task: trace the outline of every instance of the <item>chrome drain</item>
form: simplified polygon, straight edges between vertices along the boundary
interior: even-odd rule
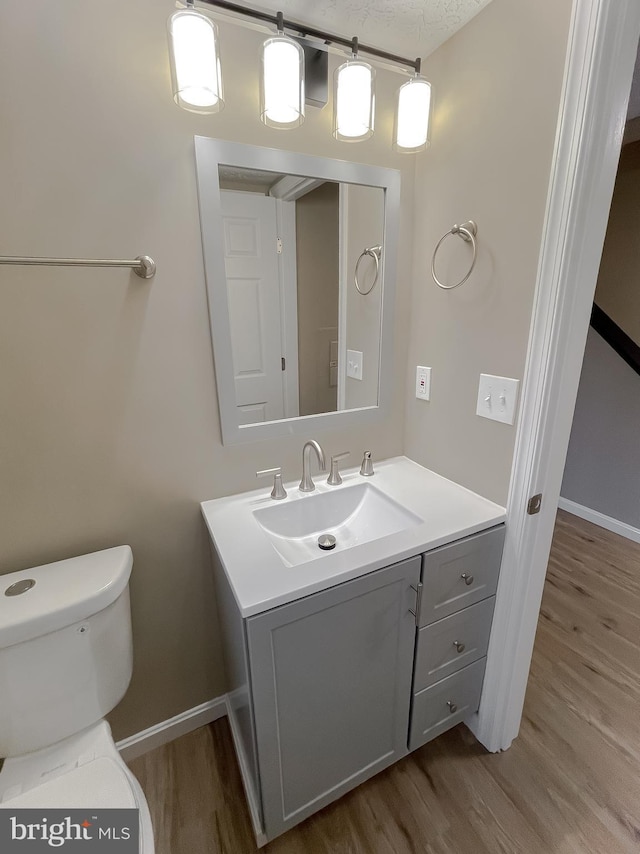
[[[326,550],[326,551],[334,549],[336,545],[336,539],[334,535],[328,534],[322,534],[318,539],[318,545],[321,550]]]

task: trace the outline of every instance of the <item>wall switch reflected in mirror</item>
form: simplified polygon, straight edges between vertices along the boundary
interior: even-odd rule
[[[347,349],[347,377],[359,380],[363,380],[363,353],[360,351],[351,350]]]

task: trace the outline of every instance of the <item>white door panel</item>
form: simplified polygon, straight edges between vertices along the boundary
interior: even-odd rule
[[[279,271],[276,250],[277,237],[275,199],[241,192],[221,191],[225,261],[232,344],[234,377],[239,424],[247,424],[284,418],[281,354]]]

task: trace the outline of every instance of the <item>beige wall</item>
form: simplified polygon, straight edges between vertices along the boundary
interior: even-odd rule
[[[132,588],[136,672],[128,695],[112,717],[116,738],[124,737],[216,696],[225,691],[206,538],[199,512],[199,501],[256,487],[255,470],[283,464],[286,480],[300,476],[302,440],[287,438],[234,447],[221,446],[202,261],[194,170],[193,135],[200,134],[403,169],[403,191],[396,327],[396,362],[399,378],[407,361],[404,331],[408,323],[414,159],[391,152],[392,100],[399,77],[378,71],[378,127],[374,138],[356,146],[333,141],[330,110],[311,112],[303,128],[288,132],[265,128],[258,120],[259,33],[226,24],[221,27],[227,106],[218,116],[201,117],[179,110],[171,99],[165,28],[172,5],[142,0],[124,6],[78,0],[0,3],[0,251],[5,254],[113,257],[154,256],[159,270],[149,284],[125,271],[3,267],[0,278],[0,573],[122,543],[131,544],[135,558]],[[316,435],[330,454],[350,448],[356,460],[366,443],[377,459],[402,452],[404,391],[399,381],[391,419],[372,428],[330,431]]]
[[[331,342],[338,339],[339,278],[338,251],[339,229],[339,184],[327,182],[296,201],[296,243],[298,342],[299,410],[301,416],[333,411],[337,409],[337,385],[330,385],[330,362]]]
[[[634,142],[623,149],[612,201],[595,296],[595,303],[638,344],[640,344],[640,241],[638,237],[640,230],[640,142]]]
[[[435,87],[435,108],[431,150],[419,157],[416,174],[413,295],[407,383],[405,453],[450,478],[500,503],[506,502],[516,428],[475,416],[480,372],[522,379],[561,89],[571,6],[570,0],[543,0],[534,4],[504,0],[495,0],[426,61],[422,68]],[[470,219],[477,221],[479,248],[477,266],[467,284],[447,292],[436,287],[430,275],[432,252],[438,240],[452,225]],[[470,256],[468,247],[452,235],[437,258],[440,278],[452,283],[466,271]],[[433,366],[431,402],[418,401],[414,396],[416,364]]]

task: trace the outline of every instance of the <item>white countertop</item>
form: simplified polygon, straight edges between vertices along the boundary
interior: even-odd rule
[[[404,456],[374,463],[375,475],[370,478],[360,477],[358,467],[342,473],[342,486],[327,486],[326,475],[314,475],[316,491],[312,493],[299,493],[297,480],[285,485],[289,496],[277,503],[270,496],[270,487],[203,502],[201,508],[210,534],[242,615],[248,617],[363,575],[369,572],[505,522],[506,513],[504,508],[430,471]],[[287,502],[304,501],[321,492],[331,492],[366,480],[424,520],[399,532],[340,551],[322,553],[318,558],[295,566],[286,566],[266,534],[254,519],[253,512],[257,509]]]

